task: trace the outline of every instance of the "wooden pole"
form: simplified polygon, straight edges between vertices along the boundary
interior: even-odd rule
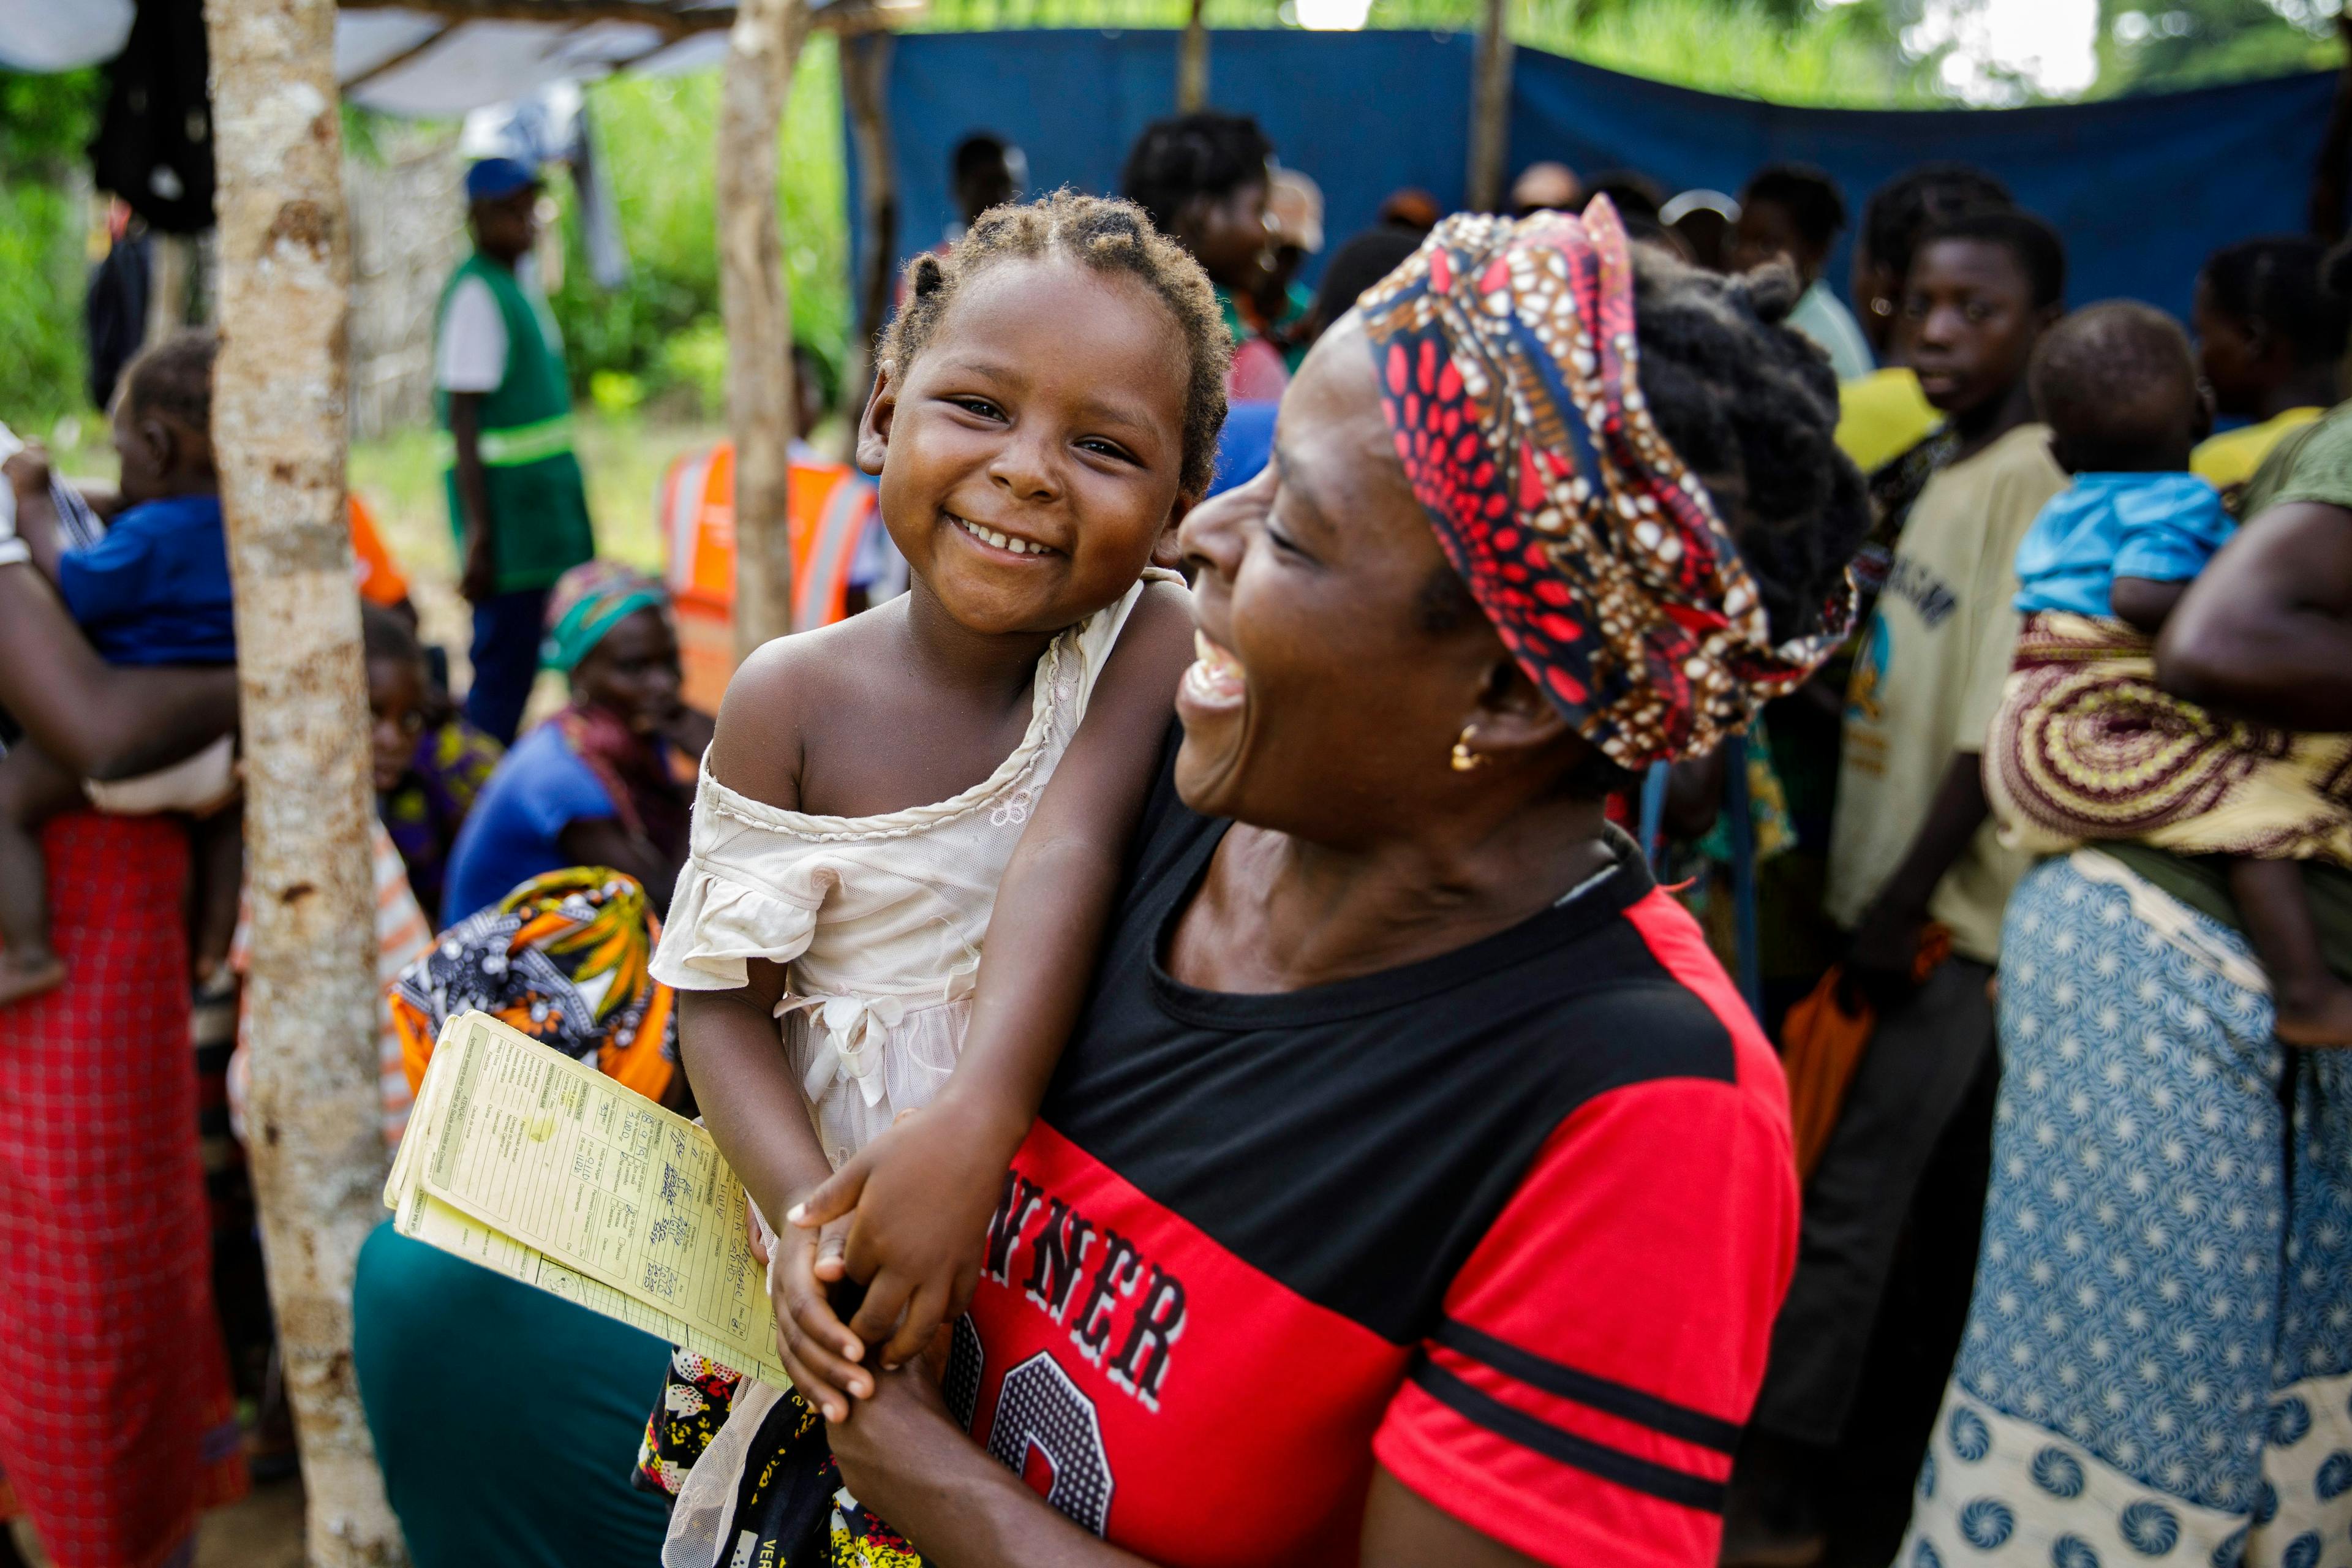
[[[805,0],[746,0],[739,6],[725,63],[717,152],[718,237],[722,320],[729,343],[728,405],[735,462],[736,569],[734,626],[738,660],[769,640],[792,631],[793,571],[788,523],[789,452],[793,432],[791,317],[779,223],[779,138],[793,72],[806,28]]]
[[[1209,36],[1204,18],[1204,0],[1191,0],[1188,22],[1181,40],[1177,97],[1178,111],[1189,113],[1206,108],[1209,100]]]
[[[221,271],[213,431],[230,545],[243,720],[247,864],[251,905],[249,1147],[284,1372],[297,1425],[308,1502],[308,1561],[320,1568],[392,1564],[405,1561],[362,1413],[351,1355],[351,1288],[357,1250],[380,1220],[385,1164],[377,1091],[380,994],[370,837],[370,754],[359,612],[345,514],[348,235],[341,181],[333,0],[215,0],[205,5],[217,166]]]
[[[1467,207],[1474,211],[1497,211],[1503,200],[1511,100],[1513,46],[1509,32],[1507,0],[1485,0],[1475,55],[1472,120],[1466,187]]]
[[[887,79],[892,43],[890,33],[878,31],[844,38],[841,47],[843,89],[850,116],[860,181],[862,264],[856,295],[857,342],[844,380],[844,406],[855,420],[871,390],[873,351],[893,306],[899,206],[887,102]]]

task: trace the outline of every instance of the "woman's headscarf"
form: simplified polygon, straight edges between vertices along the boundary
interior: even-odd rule
[[[661,583],[635,569],[614,561],[593,560],[568,570],[557,581],[549,598],[547,631],[540,653],[542,667],[568,674],[621,621],[640,609],[667,607],[669,594]]]
[[[621,872],[600,867],[575,867],[547,873],[522,883],[499,903],[453,925],[394,980],[387,997],[412,1089],[420,1084],[442,1026],[450,1017],[478,1009],[656,1100],[669,1086],[677,1063],[675,993],[651,978],[648,961],[660,930],[638,882]]]
[[[568,747],[604,784],[620,823],[666,849],[682,852],[687,841],[691,771],[681,780],[670,765],[672,753],[633,731],[619,716],[576,700],[551,721],[561,728]],[[620,621],[644,608],[667,609],[670,597],[663,584],[635,569],[615,562],[596,559],[568,570],[551,593],[541,664],[569,674]]]
[[[1360,300],[1398,454],[1450,560],[1522,668],[1587,740],[1624,768],[1705,754],[1748,724],[1762,701],[1801,684],[1845,634],[1851,595],[1842,592],[1814,633],[1775,646],[1759,595],[1706,491],[1657,430],[1638,385],[1632,256],[1614,206],[1599,197],[1580,217],[1548,212],[1520,221],[1463,214],[1444,220],[1412,258]]]

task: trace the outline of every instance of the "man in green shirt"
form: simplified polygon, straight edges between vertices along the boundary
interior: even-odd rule
[[[465,180],[474,249],[453,274],[438,303],[435,355],[436,403],[448,438],[447,498],[461,563],[460,589],[474,607],[473,674],[465,710],[473,724],[507,744],[515,735],[536,674],[548,590],[564,571],[593,557],[594,546],[582,475],[572,447],[570,387],[560,333],[528,263],[536,235],[540,181],[528,164],[495,157],[473,163]]]

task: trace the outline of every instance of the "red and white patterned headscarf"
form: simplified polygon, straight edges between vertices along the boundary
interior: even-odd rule
[[[1638,384],[1632,260],[1621,220],[1604,196],[1578,216],[1548,212],[1522,220],[1460,214],[1440,224],[1417,253],[1359,301],[1397,452],[1450,560],[1520,665],[1588,741],[1627,769],[1705,754],[1749,724],[1761,703],[1799,685],[1843,639],[1853,615],[1851,587],[1843,587],[1813,632],[1776,646],[1757,588],[1706,492],[1654,426]]]

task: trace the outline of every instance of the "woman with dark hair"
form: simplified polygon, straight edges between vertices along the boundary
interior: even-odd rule
[[[2202,376],[2212,395],[2215,415],[2250,423],[2204,440],[2192,458],[2193,471],[2226,492],[2245,483],[2286,435],[2318,419],[2339,397],[2337,370],[2352,324],[2352,301],[2324,275],[2326,250],[2320,241],[2302,236],[2277,236],[2243,241],[2214,252],[2199,276],[2191,314]]]
[[[1602,819],[1602,796],[1637,767],[1708,750],[1809,669],[1845,626],[1843,563],[1864,521],[1860,478],[1833,453],[1834,384],[1813,352],[1778,323],[1796,297],[1786,272],[1727,280],[1633,249],[1605,201],[1579,217],[1454,217],[1315,347],[1286,399],[1272,467],[1187,518],[1202,650],[1178,697],[1183,742],[1144,817],[1090,1002],[1008,1179],[942,1382],[919,1363],[877,1374],[798,1328],[814,1318],[814,1229],[792,1230],[777,1261],[784,1355],[814,1402],[861,1395],[830,1435],[848,1491],[921,1550],[960,1564],[1715,1563],[1723,1482],[1792,1257],[1797,1197],[1779,1068],[1695,927]]]
[[[1136,140],[1122,173],[1121,195],[1143,207],[1156,228],[1191,251],[1214,284],[1236,350],[1226,384],[1229,399],[1273,402],[1290,378],[1284,347],[1293,318],[1271,321],[1260,311],[1255,298],[1267,276],[1273,238],[1268,220],[1274,147],[1253,117],[1201,110],[1154,122]]]

